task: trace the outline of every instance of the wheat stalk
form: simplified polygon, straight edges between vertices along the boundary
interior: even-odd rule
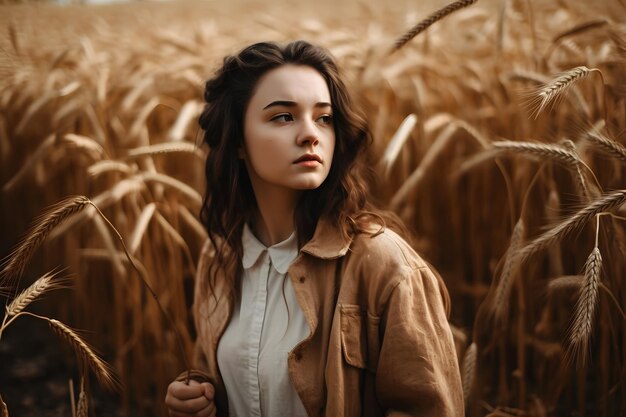
[[[450,14],[460,9],[474,4],[477,0],[457,0],[432,14],[427,18],[421,21],[415,25],[401,37],[396,40],[390,52],[390,54],[398,50],[420,33],[425,30],[433,24]]]
[[[174,320],[168,312],[162,305],[156,293],[148,282],[147,278],[147,274],[144,274],[145,270],[140,269],[134,261],[134,259],[128,250],[120,233],[113,225],[110,221],[93,202],[89,201],[89,203],[96,211],[100,217],[111,229],[117,237],[122,247],[128,261],[132,267],[137,273],[144,287],[148,290],[155,301],[159,309],[170,325],[176,336],[177,343],[180,350],[181,356],[187,370],[186,384],[189,380],[189,368],[185,352],[181,338],[180,333],[177,329]],[[111,253],[113,257],[117,254]]]
[[[466,405],[467,405],[472,392],[475,379],[476,370],[477,354],[477,346],[474,341],[467,349],[463,357],[462,364],[462,384],[464,400]]]
[[[49,155],[50,150],[54,145],[56,141],[56,136],[53,134],[49,134],[32,154],[29,159],[25,162],[15,175],[4,184],[2,188],[3,192],[7,192],[14,188],[25,177],[27,173],[31,171],[36,164]]]
[[[509,247],[507,251],[500,279],[495,291],[493,305],[492,303],[494,316],[498,320],[502,320],[506,311],[508,310],[509,300],[513,279],[517,269],[519,258],[515,255],[521,245],[525,231],[524,219],[520,218],[513,229]]]
[[[571,216],[533,240],[533,241],[519,251],[520,261],[523,261],[536,252],[547,247],[573,231],[578,229],[599,213],[608,212],[619,207],[626,202],[626,190],[619,190],[610,194],[603,195],[590,203]]]
[[[0,397],[0,417],[9,417],[8,408],[6,404],[3,400],[1,396]]]
[[[557,43],[564,38],[583,32],[600,27],[607,25],[610,22],[605,18],[601,18],[581,23],[576,25],[569,29],[564,31],[553,37],[553,43]]]
[[[423,157],[418,166],[404,182],[401,187],[397,190],[392,199],[390,204],[392,208],[397,208],[400,204],[407,196],[411,190],[415,189],[422,179],[436,158],[442,151],[449,142],[451,138],[457,130],[458,126],[454,124],[449,124],[438,136],[433,143],[428,149],[426,153]]]
[[[413,114],[409,114],[400,125],[390,140],[379,162],[381,168],[385,176],[389,176],[388,175],[403,146],[413,130],[417,122],[417,116]]]
[[[0,283],[13,277],[20,277],[32,256],[49,234],[53,230],[67,218],[83,210],[89,203],[89,199],[83,196],[72,196],[54,205],[38,219],[30,229],[26,236],[3,262],[2,269],[0,272]]]
[[[203,108],[203,103],[196,100],[191,100],[186,102],[180,110],[179,115],[168,134],[168,139],[173,142],[179,142],[183,140],[186,131],[190,122],[198,117]]]
[[[575,175],[576,184],[580,193],[584,199],[591,197],[591,195],[586,183],[584,175],[581,166],[583,165],[582,161],[578,156],[575,143],[567,138],[563,143],[566,148],[571,151],[572,154],[576,155],[577,162],[575,164],[575,170],[574,177]]]
[[[139,137],[141,131],[146,125],[146,121],[150,115],[159,104],[159,99],[156,97],[152,97],[144,105],[138,113],[134,121],[129,130],[129,136],[132,138]]]
[[[593,326],[593,321],[597,304],[598,294],[598,290],[600,279],[600,272],[602,264],[602,258],[597,245],[592,251],[585,264],[584,281],[575,309],[573,320],[568,337],[570,353],[579,357],[582,363],[585,362],[589,340]]]
[[[173,189],[178,190],[182,194],[186,196],[199,207],[202,205],[202,198],[200,194],[193,188],[183,182],[165,174],[147,172],[140,175],[143,180],[148,183],[153,182],[165,185]]]
[[[133,168],[129,165],[125,163],[119,161],[111,160],[102,160],[90,165],[87,171],[90,176],[98,176],[108,172],[118,172],[124,174],[129,175],[133,173]]]
[[[62,287],[59,282],[53,282],[54,278],[59,273],[51,271],[43,275],[11,301],[11,302],[6,308],[6,316],[8,317],[15,316],[23,310],[34,300],[45,292]]]
[[[136,222],[136,225],[131,235],[129,246],[129,250],[131,254],[135,254],[141,242],[142,238],[146,231],[149,223],[156,209],[156,203],[150,203],[145,206]]]

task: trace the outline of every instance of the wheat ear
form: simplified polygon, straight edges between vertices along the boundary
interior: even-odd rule
[[[537,105],[534,112],[536,117],[551,103],[555,100],[565,91],[577,82],[586,77],[591,73],[599,70],[594,68],[590,69],[585,66],[579,66],[563,73],[551,81],[540,87],[536,94]]]
[[[516,272],[519,258],[515,255],[521,245],[524,235],[525,229],[525,225],[522,218],[520,218],[513,229],[509,247],[507,251],[500,279],[495,291],[493,305],[493,312],[496,319],[500,321],[504,318],[505,313],[508,309],[510,293],[512,286],[513,278]]]
[[[575,153],[558,145],[541,143],[530,142],[510,141],[506,140],[504,141],[497,141],[492,143],[490,148],[473,156],[462,163],[457,171],[457,175],[462,175],[471,169],[485,161],[494,158],[503,153],[510,153],[523,154],[546,159],[554,160],[575,171],[582,161],[579,158]]]
[[[390,54],[401,48],[416,36],[438,21],[457,10],[473,4],[478,0],[457,0],[432,14],[427,18],[421,21],[415,25],[401,37],[396,40],[390,52]]]
[[[25,268],[35,251],[39,248],[50,232],[70,216],[83,210],[91,202],[85,196],[72,196],[54,205],[50,209],[37,219],[25,237],[9,255],[4,259],[0,273],[0,284],[9,279],[15,277],[19,278],[23,273]]]
[[[612,156],[620,160],[621,162],[626,163],[626,147],[615,141],[605,136],[596,129],[591,129],[585,133],[585,138],[589,141],[598,146],[599,149]]]
[[[69,133],[63,136],[63,143],[69,148],[73,148],[85,151],[93,160],[109,159],[109,158],[105,150],[95,139],[86,136],[75,134]]]
[[[79,396],[78,403],[76,409],[76,416],[79,417],[88,417],[88,398],[84,390],[81,389],[81,393],[80,391]]]
[[[520,261],[523,261],[536,252],[556,242],[564,236],[573,231],[578,229],[599,213],[607,212],[619,207],[626,202],[626,190],[619,190],[610,194],[603,195],[584,207],[574,214],[546,232],[536,238],[519,252]]]
[[[468,404],[473,388],[475,377],[477,357],[477,346],[474,341],[467,349],[463,357],[462,364],[462,384],[464,400],[466,405]]]
[[[543,143],[508,141],[498,141],[492,143],[492,147],[500,152],[505,152],[522,153],[547,159],[555,160],[564,164],[571,169],[575,170],[580,160],[578,156],[573,152],[558,145],[547,144]]]
[[[585,264],[584,281],[575,309],[573,320],[568,337],[570,354],[578,357],[583,364],[586,358],[590,336],[592,331],[594,318],[598,297],[598,290],[600,279],[600,273],[602,262],[601,254],[597,246],[592,251]]]
[[[150,156],[169,153],[190,153],[195,155],[202,159],[205,156],[201,149],[192,143],[184,142],[167,142],[158,144],[138,147],[129,151],[127,156],[123,159],[131,159],[146,156]]]
[[[10,304],[6,308],[6,316],[11,317],[16,315],[22,311],[34,300],[44,293],[48,291],[62,287],[61,283],[57,281],[55,283],[54,279],[58,272],[53,272],[51,271],[42,276],[12,300]]]
[[[550,280],[547,287],[548,291],[557,291],[562,289],[573,288],[579,289],[583,282],[583,276],[579,275],[567,275],[563,276],[557,277]]]
[[[72,329],[60,321],[40,316],[36,316],[47,321],[54,331],[71,345],[77,354],[88,364],[95,374],[100,384],[108,388],[114,388],[118,385],[108,366],[80,336]]]

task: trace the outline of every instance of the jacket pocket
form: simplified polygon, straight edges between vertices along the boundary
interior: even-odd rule
[[[370,314],[364,309],[358,305],[340,304],[341,336],[341,342],[344,359],[349,365],[362,369],[367,369],[375,373],[378,361],[379,349],[379,328],[380,318]]]

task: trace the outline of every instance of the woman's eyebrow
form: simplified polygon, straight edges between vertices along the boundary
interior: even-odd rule
[[[269,104],[262,109],[265,110],[269,108],[278,106],[289,107],[297,107],[297,103],[293,101],[281,100],[277,100],[279,101],[274,101]],[[319,108],[332,107],[330,103],[326,102],[319,102],[314,105],[314,107]]]

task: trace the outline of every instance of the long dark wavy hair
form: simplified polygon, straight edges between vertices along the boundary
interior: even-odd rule
[[[235,55],[225,57],[222,65],[211,79],[207,80],[204,96],[206,104],[198,122],[204,131],[203,140],[210,147],[205,167],[206,191],[200,218],[216,251],[208,273],[211,280],[213,269],[235,267],[236,275],[227,278],[235,280],[229,288],[239,288],[238,278],[242,272],[241,261],[243,254],[241,238],[244,224],[253,220],[257,204],[245,165],[238,152],[244,142],[244,121],[245,111],[260,78],[269,71],[286,64],[312,66],[325,80],[330,93],[336,142],[331,168],[327,177],[320,187],[303,192],[297,205],[294,221],[300,247],[311,238],[319,219],[323,216],[334,224],[344,236],[365,231],[366,217],[377,216],[382,222],[383,227],[387,219],[395,224],[397,219],[370,206],[362,168],[365,150],[371,139],[365,119],[358,111],[341,77],[334,59],[327,50],[304,41],[296,41],[282,46],[275,43],[263,42],[250,45]]]

